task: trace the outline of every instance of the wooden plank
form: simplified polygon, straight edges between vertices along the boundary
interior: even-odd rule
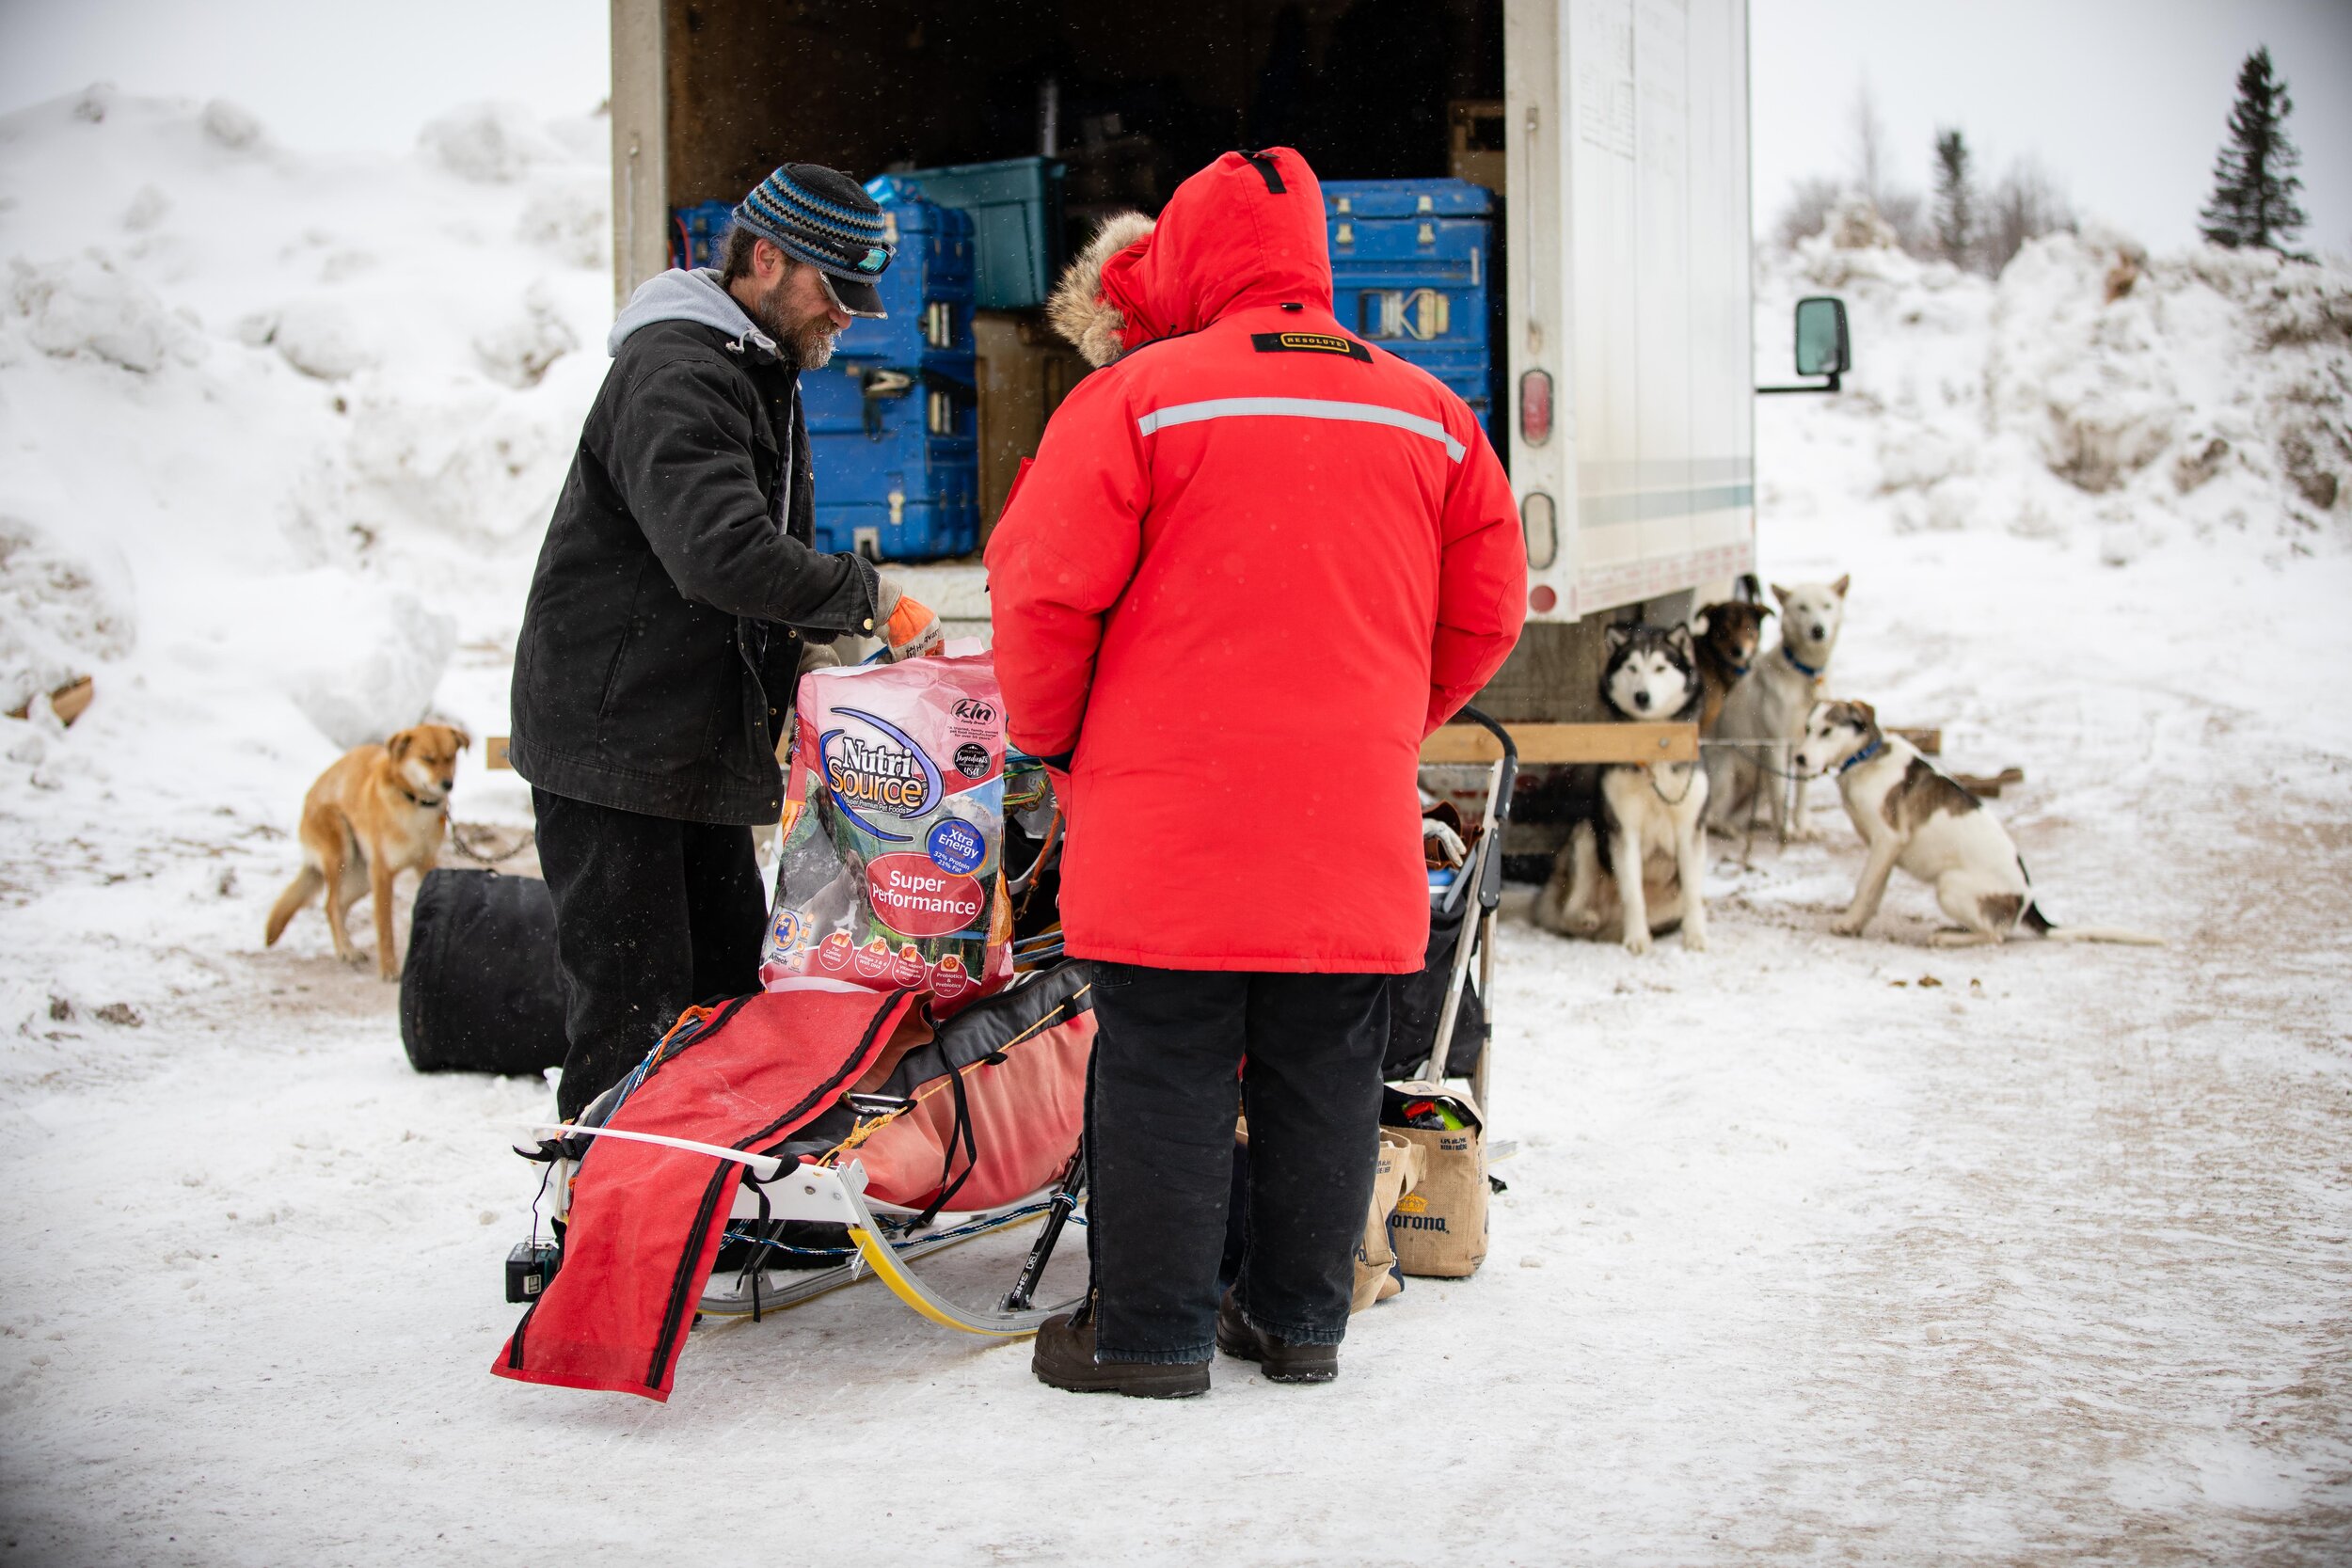
[[[1615,722],[1608,723],[1527,723],[1508,725],[1522,764],[1572,764],[1694,762],[1699,756],[1697,726],[1690,723],[1658,722]],[[1500,745],[1488,732],[1474,724],[1449,724],[1423,742],[1420,760],[1433,765],[1493,761],[1501,755]]]
[[[513,766],[509,756],[509,736],[490,736],[485,740],[485,767],[489,769],[502,769],[511,770]]]

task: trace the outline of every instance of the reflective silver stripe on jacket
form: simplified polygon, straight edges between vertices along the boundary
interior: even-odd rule
[[[1381,405],[1335,400],[1265,396],[1215,399],[1175,405],[1145,413],[1137,420],[1140,435],[1149,436],[1165,427],[1229,417],[1289,417],[1370,423],[1396,428],[1441,442],[1451,462],[1462,462],[1468,449],[1437,420]]]

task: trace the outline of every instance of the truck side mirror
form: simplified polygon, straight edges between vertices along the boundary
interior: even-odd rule
[[[1851,369],[1851,347],[1847,317],[1842,300],[1833,296],[1811,296],[1800,300],[1795,307],[1795,372],[1801,376],[1838,377]]]

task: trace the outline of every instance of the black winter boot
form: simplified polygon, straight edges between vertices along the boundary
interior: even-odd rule
[[[1298,1384],[1326,1383],[1336,1378],[1339,1347],[1335,1344],[1293,1344],[1257,1329],[1245,1319],[1229,1291],[1220,1304],[1216,1331],[1217,1349],[1230,1355],[1261,1363],[1262,1373],[1271,1382]]]
[[[1075,1392],[1115,1392],[1134,1397],[1168,1399],[1190,1397],[1207,1392],[1211,1384],[1209,1364],[1095,1360],[1095,1325],[1091,1320],[1080,1323],[1068,1314],[1049,1319],[1039,1330],[1034,1342],[1032,1371],[1039,1381],[1057,1388]]]

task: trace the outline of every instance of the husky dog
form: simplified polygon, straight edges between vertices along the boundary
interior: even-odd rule
[[[1804,824],[1805,781],[1798,779],[1792,791],[1781,788],[1791,748],[1804,732],[1809,708],[1825,693],[1826,672],[1840,630],[1851,578],[1843,575],[1833,583],[1771,588],[1780,606],[1781,641],[1729,692],[1713,737],[1732,743],[1714,747],[1707,762],[1712,800],[1711,826],[1734,833],[1759,788],[1770,800],[1773,827],[1781,842],[1815,836]]]
[[[1997,944],[2019,927],[2056,940],[2161,945],[2161,938],[2114,928],[2056,927],[2044,917],[2012,839],[1976,796],[1928,762],[1907,740],[1882,732],[1870,705],[1856,700],[1817,703],[1795,752],[1795,770],[1801,778],[1835,773],[1845,808],[1869,851],[1851,906],[1832,926],[1841,935],[1858,935],[1877,912],[1892,871],[1898,866],[1934,886],[1940,906],[1958,925],[1933,935],[1937,946]]]
[[[1722,710],[1732,689],[1750,672],[1760,645],[1764,618],[1774,613],[1771,608],[1743,598],[1707,605],[1691,623],[1697,639],[1698,666],[1706,689],[1699,720],[1702,737],[1715,735]]]
[[[1697,764],[1609,765],[1601,770],[1597,797],[1587,797],[1534,910],[1537,925],[1565,934],[1601,938],[1613,916],[1619,916],[1623,943],[1633,954],[1647,952],[1654,933],[1663,934],[1679,923],[1686,950],[1704,951],[1707,936],[1702,887],[1701,826],[1708,797],[1708,778]],[[1670,629],[1642,626],[1612,626],[1606,634],[1610,652],[1601,681],[1602,700],[1622,720],[1692,721],[1700,711],[1703,693],[1691,630],[1679,624]]]

